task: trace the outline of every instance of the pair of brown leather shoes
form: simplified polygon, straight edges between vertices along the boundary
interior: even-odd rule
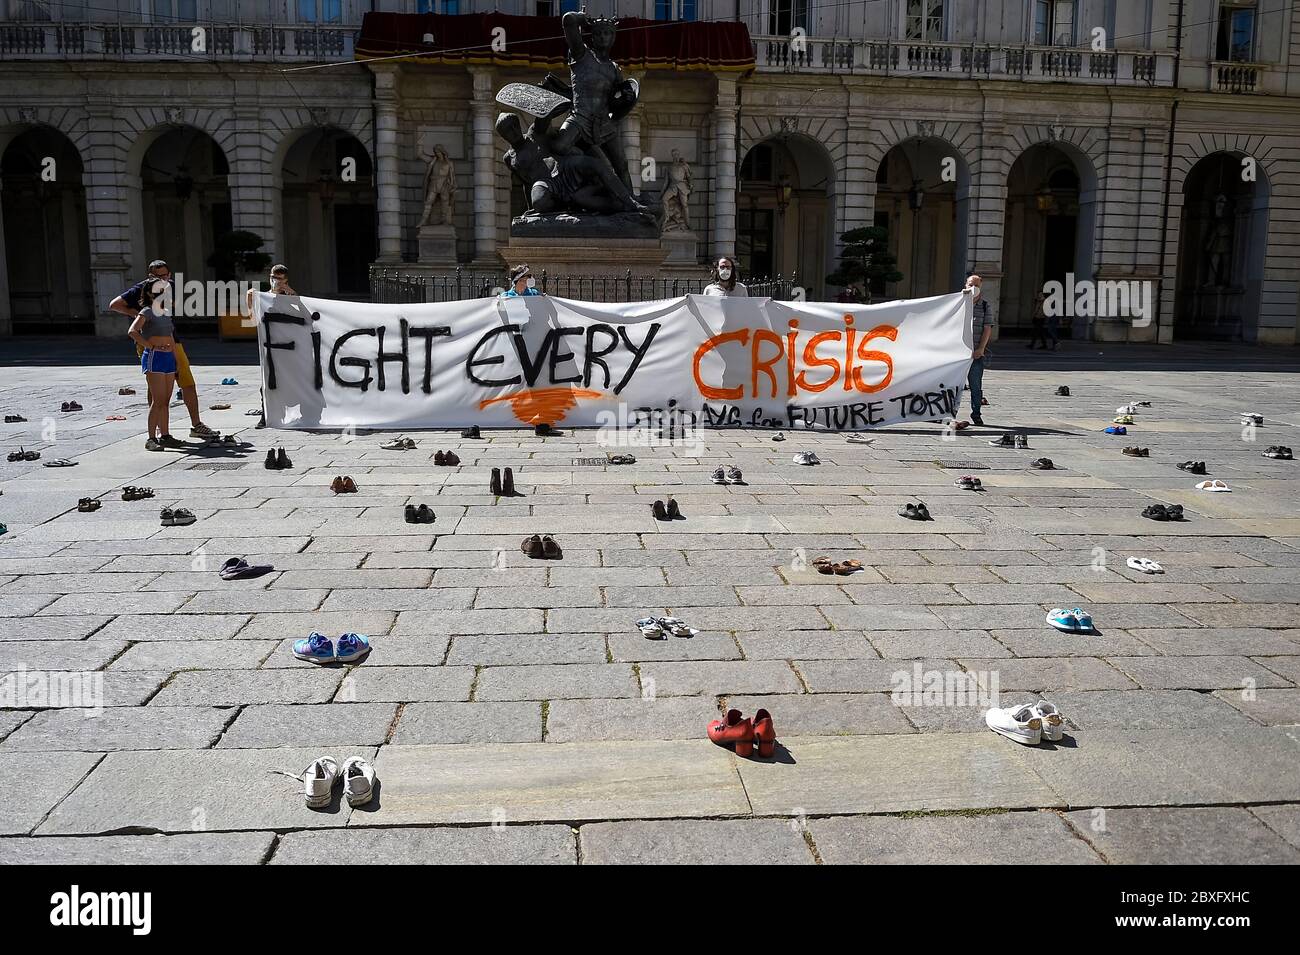
[[[355,482],[351,476],[334,477],[330,486],[332,491],[337,494],[344,493],[356,493],[358,488]]]
[[[434,457],[434,464],[440,466],[458,466],[461,462],[458,456],[453,451],[437,451]]]
[[[535,559],[561,559],[562,551],[555,539],[548,535],[533,535],[521,541],[521,549],[526,556]]]

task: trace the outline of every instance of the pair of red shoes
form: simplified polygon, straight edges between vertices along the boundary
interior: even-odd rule
[[[765,709],[759,709],[753,717],[743,717],[739,710],[732,709],[727,712],[724,719],[711,722],[707,729],[708,736],[715,744],[726,746],[734,744],[736,755],[744,757],[751,756],[756,744],[759,757],[769,758],[774,755],[776,737],[772,715]]]

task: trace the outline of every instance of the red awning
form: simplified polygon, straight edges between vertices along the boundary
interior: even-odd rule
[[[567,45],[559,17],[513,16],[499,13],[455,15],[366,13],[355,55],[358,61],[407,54],[410,58],[397,61],[448,64],[485,64],[560,69],[566,66]],[[707,22],[657,21],[620,17],[613,57],[623,69],[691,69],[747,71],[755,67],[754,51],[746,26],[740,22]],[[494,28],[504,29],[505,49],[499,52],[492,49]],[[424,35],[432,34],[435,42],[426,45]]]

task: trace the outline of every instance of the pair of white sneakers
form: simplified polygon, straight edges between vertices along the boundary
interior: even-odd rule
[[[994,732],[1025,745],[1038,745],[1041,741],[1058,742],[1064,737],[1063,718],[1058,708],[1048,701],[1040,699],[1036,702],[1003,708],[990,708],[985,715],[986,725]]]
[[[376,775],[373,767],[364,757],[354,756],[347,759],[340,770],[336,761],[330,756],[316,758],[303,773],[296,775],[281,771],[276,771],[283,775],[303,782],[305,802],[309,808],[324,808],[331,804],[334,785],[341,779],[343,783],[343,793],[349,805],[355,807],[369,803],[375,796]]]

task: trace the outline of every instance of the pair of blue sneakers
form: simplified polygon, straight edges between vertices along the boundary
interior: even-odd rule
[[[225,378],[221,381],[221,385],[225,386],[228,385],[237,385],[238,381],[232,377],[228,377],[230,378]]]
[[[1046,623],[1063,632],[1090,632],[1095,628],[1091,616],[1080,608],[1074,608],[1070,610],[1057,608],[1050,611],[1046,618]]]
[[[354,633],[344,633],[339,637],[336,645],[326,636],[314,630],[308,637],[297,641],[292,646],[293,654],[297,659],[315,663],[345,663],[355,661],[369,652],[370,644],[367,636]]]

